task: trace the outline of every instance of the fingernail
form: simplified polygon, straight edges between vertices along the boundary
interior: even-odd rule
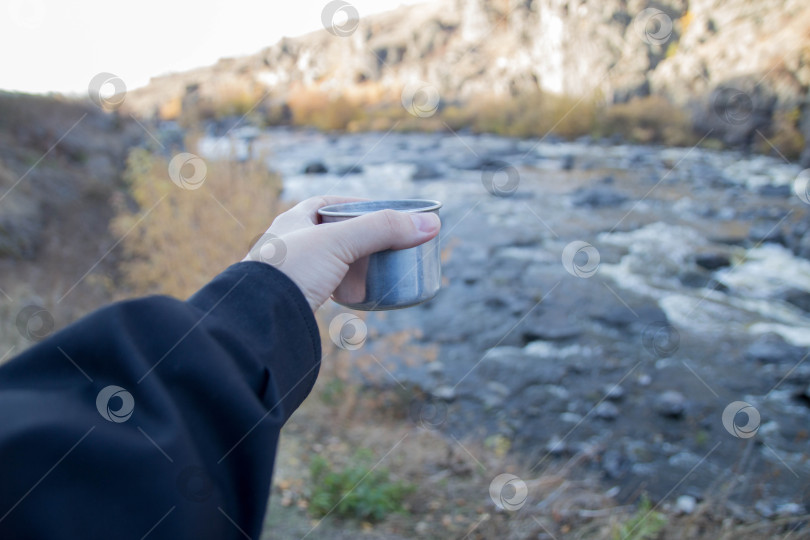
[[[440,219],[435,213],[417,213],[415,214],[411,214],[410,216],[415,226],[420,232],[427,233],[431,233],[440,227]]]

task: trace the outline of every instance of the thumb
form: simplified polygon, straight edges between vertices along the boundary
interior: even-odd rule
[[[405,249],[419,245],[435,237],[441,228],[441,223],[438,215],[431,213],[408,213],[391,210],[383,210],[352,218],[339,222],[321,225],[328,230],[330,239],[339,249],[339,256],[348,264],[369,254],[390,249]]]

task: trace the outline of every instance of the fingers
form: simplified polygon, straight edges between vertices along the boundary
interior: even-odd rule
[[[383,210],[343,221],[318,226],[335,247],[338,255],[347,264],[372,253],[389,249],[404,249],[419,245],[435,237],[441,228],[441,223],[438,215],[431,213],[407,213],[390,210]]]
[[[318,196],[306,199],[287,211],[277,216],[274,220],[268,232],[278,235],[288,234],[301,229],[307,228],[320,222],[317,210],[324,206],[346,202],[352,202],[366,200],[364,199],[335,196]]]

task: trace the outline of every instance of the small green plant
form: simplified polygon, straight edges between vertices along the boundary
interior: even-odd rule
[[[310,472],[312,485],[309,509],[314,516],[321,517],[330,514],[345,518],[350,518],[367,521],[379,521],[394,512],[404,512],[403,499],[415,489],[411,484],[390,480],[389,470],[374,468],[373,456],[369,450],[359,450],[345,468],[340,469],[321,456],[315,456],[310,465]]]
[[[319,395],[319,396],[323,403],[331,406],[335,406],[339,404],[345,394],[345,382],[339,378],[332,378],[325,383]]]
[[[614,528],[613,533],[613,540],[651,540],[656,539],[667,523],[667,519],[665,515],[654,510],[651,502],[646,495],[643,495],[636,511],[627,521]]]

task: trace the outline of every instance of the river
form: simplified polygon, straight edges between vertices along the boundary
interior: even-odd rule
[[[380,360],[375,384],[412,386],[428,395],[430,418],[417,411],[415,421],[458,437],[502,438],[534,469],[579,456],[627,498],[643,488],[660,497],[673,492],[701,496],[716,480],[738,476],[733,499],[754,503],[761,516],[800,512],[802,504],[810,506],[808,444],[810,421],[810,265],[810,212],[806,191],[793,192],[800,167],[777,158],[698,148],[663,148],[584,139],[572,142],[447,133],[372,133],[337,135],[286,129],[203,137],[198,150],[208,160],[252,154],[283,175],[285,199],[294,200],[327,193],[372,198],[427,198],[442,201],[443,289],[432,302],[399,312],[362,314],[370,336],[358,355],[369,354]],[[393,347],[386,337],[407,331],[412,347]],[[346,311],[329,305],[330,314]]]

